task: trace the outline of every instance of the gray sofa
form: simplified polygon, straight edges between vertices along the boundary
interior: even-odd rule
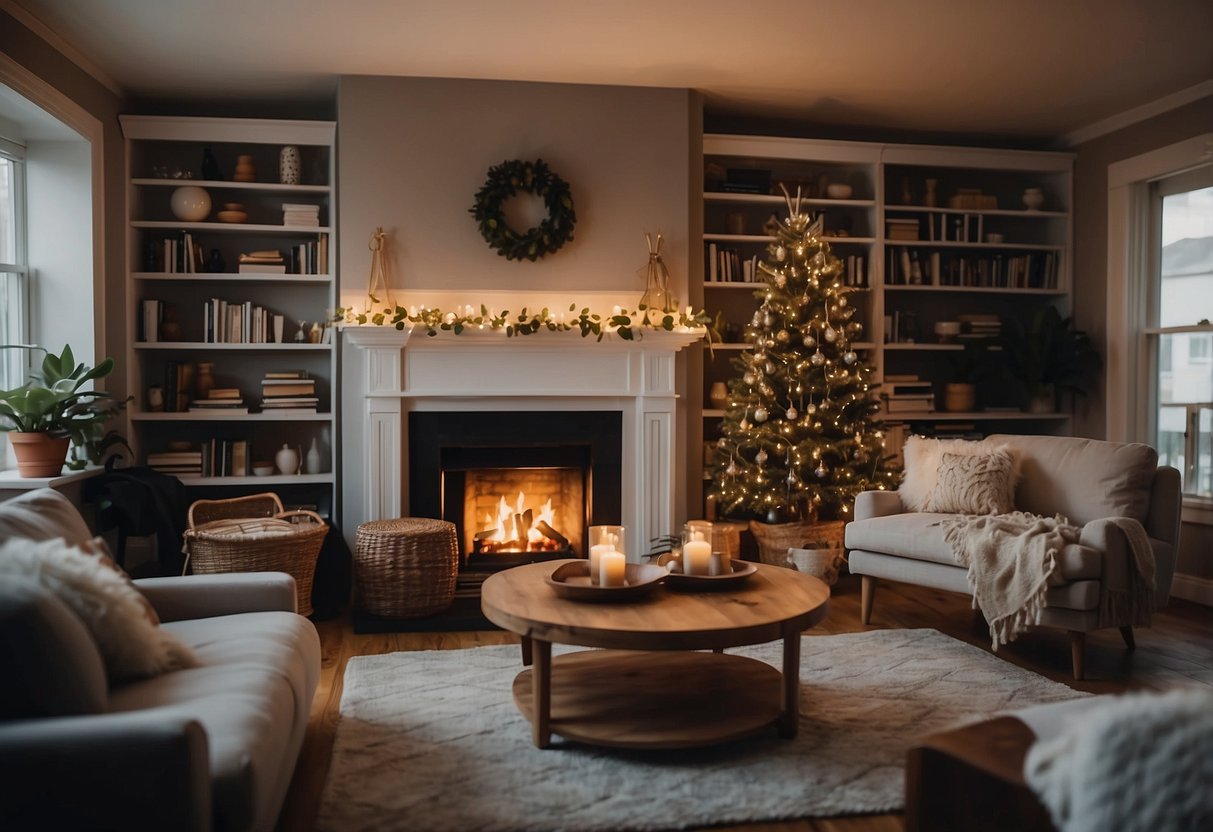
[[[0,694],[0,825],[7,829],[219,830],[272,830],[276,824],[304,736],[320,669],[319,639],[312,623],[295,613],[294,579],[282,573],[250,573],[140,580],[134,583],[156,610],[165,629],[194,649],[199,666],[108,687],[100,655],[91,635],[69,607],[34,582],[9,581],[0,587],[0,666],[5,667],[5,691]],[[0,538],[88,540],[93,536],[71,503],[56,492],[41,489],[0,504]]]
[[[1020,478],[1015,493],[1015,509],[1047,516],[1060,514],[1082,528],[1081,541],[1062,550],[1058,564],[1064,584],[1050,588],[1040,624],[1070,631],[1074,678],[1084,678],[1085,633],[1101,627],[1101,605],[1108,590],[1126,590],[1133,565],[1124,533],[1106,518],[1128,515],[1140,521],[1147,532],[1156,563],[1155,607],[1165,606],[1170,593],[1180,522],[1180,478],[1175,468],[1157,466],[1157,453],[1145,444],[1108,442],[1074,437],[994,435],[982,440],[990,446],[1008,447],[1020,458]],[[845,540],[850,571],[862,576],[861,618],[869,624],[878,578],[970,594],[966,570],[957,565],[938,522],[949,515],[905,511],[897,491],[870,491],[857,496],[853,521],[846,527]],[[1134,647],[1131,621],[1117,621],[1128,647]]]

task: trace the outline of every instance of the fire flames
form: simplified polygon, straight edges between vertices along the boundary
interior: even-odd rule
[[[499,499],[496,517],[486,512],[484,516],[484,527],[475,534],[476,550],[483,552],[502,552],[555,551],[568,546],[569,542],[552,525],[555,519],[551,499],[546,500],[537,513],[526,507],[526,495],[520,491],[513,507],[508,504],[504,496]]]

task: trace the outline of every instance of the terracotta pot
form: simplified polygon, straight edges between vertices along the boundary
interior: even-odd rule
[[[974,410],[976,403],[976,386],[972,384],[952,383],[945,384],[944,409],[949,412],[966,412]]]
[[[70,444],[69,438],[55,438],[46,433],[9,432],[9,438],[18,466],[19,475],[23,478],[37,478],[58,476],[62,471]]]

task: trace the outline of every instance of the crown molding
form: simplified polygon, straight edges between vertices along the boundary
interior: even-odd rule
[[[10,15],[83,71],[121,99],[127,95],[120,84],[94,62],[88,58],[43,21],[14,0],[0,0],[0,10]]]
[[[1061,137],[1061,144],[1066,147],[1073,147],[1154,117],[1209,96],[1213,96],[1213,78],[1148,103],[1109,117],[1073,131]]]

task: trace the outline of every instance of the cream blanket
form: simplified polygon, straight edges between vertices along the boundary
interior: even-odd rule
[[[975,608],[979,608],[989,624],[994,651],[1040,621],[1049,587],[1066,582],[1057,570],[1057,555],[1065,545],[1080,543],[1082,530],[1061,516],[1049,518],[1022,511],[995,515],[961,515],[942,521],[944,536],[958,564],[966,568]],[[1101,626],[1148,624],[1153,610],[1154,560],[1147,535],[1139,522],[1128,518],[1110,518],[1125,535],[1135,567],[1129,571],[1129,587],[1127,592],[1110,592],[1105,586],[1099,612]]]
[[[1049,518],[1022,512],[976,516],[962,515],[942,521],[945,538],[958,564],[966,568],[975,606],[980,609],[989,624],[993,651],[1013,640],[1030,626],[1037,623],[1046,604],[1046,594],[1049,586],[1063,583],[1057,572],[1056,555],[1067,543],[1078,543],[1082,531],[1059,516]]]

